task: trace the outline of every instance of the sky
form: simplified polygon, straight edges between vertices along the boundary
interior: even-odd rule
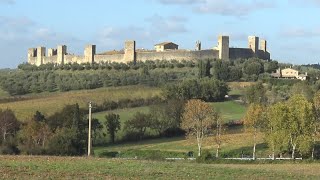
[[[154,44],[165,41],[171,41],[177,43],[181,49],[194,49],[196,40],[201,40],[203,49],[211,48],[217,45],[217,36],[222,35],[230,35],[230,47],[247,47],[248,35],[255,35],[268,41],[268,50],[271,54],[271,58],[278,61],[296,64],[320,63],[320,0],[193,0],[0,0],[0,68],[16,68],[20,64],[27,61],[27,50],[32,47],[43,46],[54,49],[57,45],[63,44],[68,45],[68,53],[83,55],[85,44],[96,44],[98,53],[110,50],[119,50],[123,48],[125,40],[135,40],[137,48],[152,49]]]

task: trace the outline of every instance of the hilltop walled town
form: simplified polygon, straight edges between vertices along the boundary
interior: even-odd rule
[[[110,51],[98,54],[96,52],[96,45],[87,45],[84,51],[84,55],[74,55],[67,52],[67,45],[59,45],[57,49],[49,48],[46,53],[46,47],[29,48],[28,52],[28,63],[30,64],[39,66],[43,64],[63,64],[76,63],[80,64],[85,63],[120,62],[124,63],[141,61],[143,62],[149,60],[179,60],[177,61],[186,60],[213,59],[221,59],[226,60],[230,59],[247,58],[255,57],[266,60],[270,60],[270,54],[267,50],[267,40],[259,40],[259,37],[253,36],[248,37],[248,48],[235,48],[229,47],[229,36],[218,36],[218,45],[210,49],[202,49],[200,40],[196,42],[196,48],[193,50],[189,50],[179,49],[179,45],[172,42],[163,42],[154,46],[154,50],[136,49],[136,41],[125,41],[124,50],[116,51]]]

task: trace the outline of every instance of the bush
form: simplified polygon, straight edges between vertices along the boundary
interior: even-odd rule
[[[128,150],[127,150],[119,152],[110,151],[106,151],[100,154],[99,157],[104,157],[113,158],[117,157],[126,158],[135,158],[149,160],[165,160],[165,158],[185,158],[187,157],[187,153],[177,152],[166,151],[154,150],[142,150],[134,149],[130,149]]]
[[[1,154],[10,155],[16,155],[20,153],[20,150],[18,148],[16,143],[13,138],[11,138],[7,139],[4,143],[3,141],[1,148],[0,146],[0,150]]]
[[[196,159],[197,162],[200,163],[208,163],[208,161],[212,161],[215,160],[215,156],[207,150],[204,150],[201,155],[202,156],[198,156]]]
[[[166,137],[172,137],[181,136],[185,135],[186,131],[182,130],[184,129],[178,128],[170,128],[166,129],[163,133],[163,136]]]

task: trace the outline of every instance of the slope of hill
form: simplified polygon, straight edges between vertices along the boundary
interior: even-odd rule
[[[160,95],[160,88],[155,88],[143,86],[126,86],[122,87],[118,87],[102,88],[91,90],[84,90],[65,92],[44,93],[34,94],[22,96],[22,100],[12,102],[0,103],[0,109],[10,108],[15,112],[18,119],[23,120],[34,114],[38,110],[46,115],[50,115],[62,109],[65,105],[78,103],[81,108],[85,108],[90,101],[91,101],[97,104],[101,104],[106,100],[112,100],[117,101],[125,98],[129,99],[140,98],[147,98],[156,96]]]

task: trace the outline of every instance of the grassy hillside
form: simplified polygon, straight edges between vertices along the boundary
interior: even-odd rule
[[[211,103],[214,108],[221,113],[224,122],[228,122],[234,120],[238,120],[242,118],[245,112],[246,108],[245,106],[241,105],[240,104],[233,101],[228,101],[224,102],[219,102]],[[148,113],[149,111],[149,107],[139,107],[137,108],[132,108],[116,110],[112,111],[108,111],[96,113],[93,114],[93,118],[97,118],[101,122],[104,124],[105,120],[105,115],[109,114],[107,113],[112,113],[119,114],[121,123],[121,130],[117,132],[116,136],[116,140],[120,140],[125,134],[123,130],[124,124],[126,121],[133,117],[134,114],[138,112]],[[106,137],[103,142],[107,142],[109,141],[109,137]],[[105,126],[104,128],[103,132],[106,132]]]
[[[149,111],[149,107],[136,107],[138,108],[120,109],[121,110],[107,111],[98,113],[94,113],[92,117],[95,118],[96,118],[103,124],[104,128],[103,127],[103,132],[107,133],[104,122],[106,121],[105,117],[108,113],[112,113],[119,114],[120,118],[121,125],[121,129],[116,133],[116,141],[120,140],[125,134],[124,129],[123,131],[124,125],[124,123],[131,118],[132,118],[135,113],[138,112],[148,113]],[[99,142],[106,143],[110,142],[109,141],[109,136],[106,136],[102,141],[100,138]]]
[[[244,115],[246,111],[246,107],[245,106],[233,101],[227,101],[223,102],[218,102],[212,103],[212,105],[217,111],[221,113],[222,117],[224,122],[227,122],[235,120],[240,120]]]
[[[159,162],[151,161],[129,160],[109,159],[74,157],[44,157],[22,156],[1,156],[0,167],[1,179],[320,179],[320,164],[306,164],[302,163],[292,164],[208,164],[197,164],[194,162]]]
[[[50,115],[57,111],[61,110],[65,105],[79,103],[80,107],[87,107],[87,104],[91,101],[95,103],[99,104],[106,100],[112,100],[116,101],[120,99],[129,98],[129,99],[140,98],[146,98],[156,96],[160,94],[160,89],[156,88],[141,86],[127,86],[123,87],[102,88],[91,90],[83,90],[66,92],[44,93],[23,96],[26,100],[12,102],[6,103],[0,103],[0,108],[2,109],[9,108],[14,110],[18,118],[23,121],[24,120],[35,113],[38,110],[46,115]]]
[[[112,151],[117,152],[121,152],[129,150],[155,150],[171,152],[177,152],[186,153],[190,151],[197,152],[197,146],[196,139],[186,139],[183,137],[179,137],[175,138],[168,138],[149,140],[116,145],[112,145],[101,147],[95,147],[94,150],[96,156],[99,156],[105,152],[109,152]],[[247,156],[251,156],[252,154],[253,139],[251,134],[242,132],[230,133],[229,131],[227,135],[225,131],[225,133],[222,137],[221,154],[222,157],[240,157],[242,153]],[[267,157],[271,153],[264,142],[262,133],[257,138],[257,157]],[[206,138],[203,144],[203,150],[208,150],[214,153],[216,149],[215,136],[210,137]]]

